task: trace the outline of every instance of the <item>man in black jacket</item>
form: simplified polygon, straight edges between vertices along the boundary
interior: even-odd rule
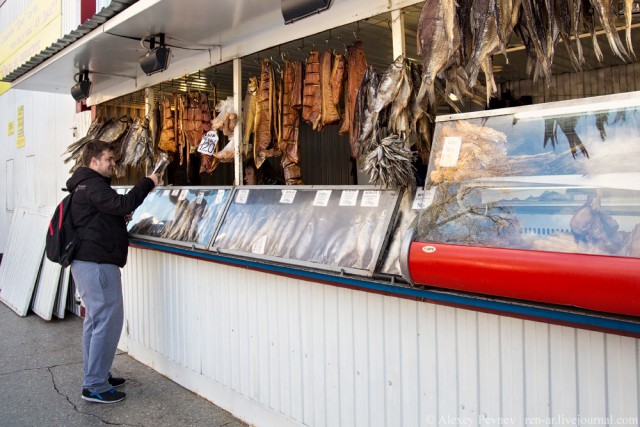
[[[84,374],[82,398],[89,401],[101,403],[114,403],[123,400],[127,394],[114,390],[126,381],[122,378],[111,377],[110,371],[122,329],[124,316],[120,268],[126,264],[128,249],[128,235],[125,221],[159,182],[159,177],[155,174],[141,179],[126,195],[119,195],[110,185],[115,169],[114,153],[111,144],[94,139],[85,145],[82,159],[84,166],[77,169],[67,182],[67,189],[75,192],[71,206],[73,225],[83,238],[71,265],[71,271],[86,310],[83,326],[83,368]]]

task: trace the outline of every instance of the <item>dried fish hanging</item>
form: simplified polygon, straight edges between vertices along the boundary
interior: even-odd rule
[[[276,157],[280,155],[280,151],[274,143],[274,137],[276,137],[275,127],[277,118],[276,113],[276,102],[277,98],[275,77],[271,61],[265,58],[262,62],[260,84],[258,92],[258,99],[256,111],[256,120],[254,124],[255,131],[253,151],[255,165],[258,169],[268,157]]]
[[[213,154],[219,150],[217,130],[213,130],[213,124],[217,117],[215,108],[211,109],[207,98],[206,101],[206,114],[204,111],[204,104],[205,100],[201,97],[201,102],[203,110],[203,131],[206,131],[201,144],[206,143],[213,144],[213,147],[208,147],[207,152],[200,151],[200,173],[206,173],[211,174],[216,169],[219,164],[219,160],[215,158]],[[213,102],[214,108],[217,104],[217,85],[213,85]],[[203,140],[207,137],[207,141]]]
[[[131,118],[127,115],[123,115],[118,119],[110,119],[105,122],[102,117],[96,118],[89,128],[87,135],[69,146],[63,155],[68,154],[70,155],[63,161],[68,164],[72,159],[75,163],[69,172],[74,172],[78,167],[82,166],[82,153],[86,143],[94,139],[98,139],[112,144],[117,155],[121,154],[122,139],[125,135],[131,122]]]
[[[524,44],[528,56],[527,71],[535,81],[541,77],[549,80],[556,44],[561,39],[565,45],[574,68],[579,71],[585,63],[579,31],[581,26],[591,35],[594,51],[599,62],[603,61],[603,55],[598,43],[595,32],[598,22],[605,33],[613,53],[625,62],[635,57],[631,37],[633,0],[624,0],[623,10],[626,46],[619,37],[616,25],[619,3],[599,0],[539,1],[527,0],[426,0],[420,14],[417,33],[419,53],[423,55],[424,70],[417,103],[423,104],[429,114],[435,114],[437,102],[446,102],[457,108],[446,96],[453,92],[462,100],[464,96],[478,102],[476,92],[482,89],[477,83],[479,71],[483,71],[486,83],[486,104],[497,90],[493,76],[492,55],[501,52],[506,55],[506,48],[512,35],[518,33]],[[575,50],[570,39],[575,39]]]
[[[255,121],[257,105],[258,81],[255,76],[251,76],[248,83],[247,90],[243,104],[243,121],[244,129],[243,127],[242,150],[241,150],[243,158],[248,158],[250,151],[250,140],[251,136],[256,130],[255,126],[256,120]]]
[[[428,155],[429,147],[421,147],[426,139],[419,137],[410,140],[410,134],[420,130],[430,130],[417,127],[417,123],[425,123],[428,119],[416,101],[413,79],[420,73],[412,64],[401,55],[388,68],[384,75],[379,80],[377,74],[371,67],[367,70],[357,97],[355,123],[360,123],[356,147],[357,155],[365,157],[363,171],[368,174],[372,183],[387,188],[400,188],[412,184],[414,180],[414,162],[415,154],[410,147],[417,143],[417,151]],[[389,135],[381,139],[381,134]]]
[[[295,108],[295,105],[299,105],[302,94],[302,64],[298,61],[293,62],[289,61],[285,61],[282,96],[282,132],[281,137],[278,142],[278,148],[282,151],[281,163],[284,173],[285,181],[287,185],[303,185],[302,174],[299,164],[298,141],[299,137],[300,115],[300,108]]]

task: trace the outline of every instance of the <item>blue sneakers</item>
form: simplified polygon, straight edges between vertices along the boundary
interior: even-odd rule
[[[126,397],[126,393],[117,391],[113,387],[111,389],[102,393],[92,392],[87,389],[83,389],[82,394],[82,399],[92,402],[99,403],[107,404],[116,403],[122,401]]]

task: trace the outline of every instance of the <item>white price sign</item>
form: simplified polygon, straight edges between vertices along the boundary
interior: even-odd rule
[[[440,167],[455,167],[458,162],[462,142],[461,137],[446,137],[443,145],[442,154],[440,162]]]
[[[178,196],[180,193],[180,189],[175,189],[171,191],[171,196]]]
[[[315,197],[313,204],[313,206],[321,206],[326,207],[328,204],[332,191],[333,190],[318,190]]]
[[[188,190],[187,189],[182,189],[178,198],[179,201],[182,201],[186,199],[188,194]]]
[[[412,209],[417,210],[423,209],[429,207],[433,202],[435,196],[435,192],[436,188],[434,187],[426,191],[422,188],[417,188],[416,195],[413,202]]]
[[[293,202],[297,192],[297,190],[282,190],[282,194],[281,196],[280,203],[290,204]]]
[[[167,197],[168,196],[170,195],[170,190],[167,189],[163,191],[163,196]]]
[[[235,202],[238,204],[246,204],[247,200],[248,200],[249,192],[251,190],[239,190],[236,196]]]
[[[217,205],[221,203],[222,203],[225,194],[225,190],[218,190],[214,203]]]
[[[359,190],[343,190],[341,196],[339,204],[339,206],[356,206],[357,202],[357,198],[359,193]]]
[[[204,198],[204,193],[203,191],[199,191],[196,198],[196,203],[197,205],[201,204]]]
[[[364,207],[377,207],[379,206],[380,196],[380,192],[378,191],[374,191],[368,190],[370,191],[365,191],[363,192],[363,196],[361,202],[361,206]]]

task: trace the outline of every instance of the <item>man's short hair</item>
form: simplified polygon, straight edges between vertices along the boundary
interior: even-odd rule
[[[85,144],[82,156],[82,162],[83,166],[87,167],[90,165],[92,157],[100,158],[102,152],[107,151],[113,151],[113,147],[111,143],[105,141],[99,140],[92,140]]]

